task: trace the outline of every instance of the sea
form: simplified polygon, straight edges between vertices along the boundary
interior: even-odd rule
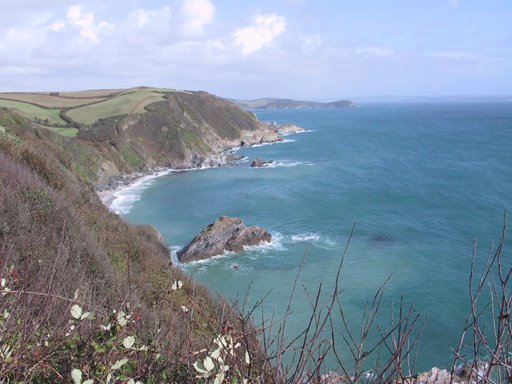
[[[342,255],[347,248],[339,278],[338,293],[346,323],[356,338],[360,336],[362,320],[379,289],[385,284],[379,311],[365,346],[369,350],[379,341],[378,333],[391,329],[398,316],[401,301],[404,313],[411,310],[411,318],[417,318],[416,332],[421,331],[419,349],[414,355],[416,372],[436,366],[450,368],[469,308],[468,282],[472,255],[476,248],[476,270],[480,269],[488,255],[500,240],[506,211],[512,210],[512,102],[389,102],[385,103],[362,103],[355,108],[335,109],[255,111],[260,121],[295,124],[304,128],[305,132],[287,135],[283,142],[233,149],[243,159],[230,166],[183,172],[169,171],[142,179],[116,192],[109,207],[131,222],[153,224],[173,250],[172,258],[175,264],[212,291],[249,308],[264,297],[264,304],[254,312],[254,323],[274,321],[274,330],[284,323],[286,340],[291,340],[306,327],[311,317],[312,307],[319,289],[320,307],[331,300]],[[240,217],[248,226],[257,225],[272,233],[272,243],[247,248],[243,253],[226,253],[207,261],[185,264],[177,262],[175,252],[221,215]],[[342,358],[350,359],[341,334],[343,327],[340,310],[332,314],[334,331],[323,332],[322,337],[334,339]],[[250,162],[257,157],[275,162],[263,168],[250,168]],[[326,357],[326,369],[338,369],[336,358],[331,354]],[[506,260],[512,260],[509,243],[505,247]]]

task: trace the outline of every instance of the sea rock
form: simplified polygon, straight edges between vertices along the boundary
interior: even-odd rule
[[[242,220],[238,218],[233,218],[225,216],[221,217],[201,231],[191,242],[191,243],[177,253],[178,260],[185,262],[207,259],[213,256],[220,255],[225,251],[242,252],[245,246],[256,245],[262,242],[270,242],[272,237],[270,233],[258,227],[246,227]]]
[[[306,130],[305,129],[300,127],[293,124],[284,124],[282,125],[277,127],[276,132],[276,133],[281,134],[289,134],[294,133],[303,132]]]
[[[243,159],[245,158],[243,157],[245,156],[241,155],[228,154],[227,157],[227,161],[239,161]]]
[[[275,163],[273,162],[275,161],[271,160],[266,161],[260,158],[257,158],[252,161],[251,166],[252,167],[258,168],[265,167],[269,165]]]

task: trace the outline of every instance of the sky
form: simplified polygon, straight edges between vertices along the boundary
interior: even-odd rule
[[[93,89],[125,88],[142,85],[176,89],[203,90],[225,97],[252,99],[263,97],[284,97],[312,100],[332,100],[337,98],[388,95],[512,95],[512,0],[335,0],[86,0],[0,0],[0,91],[63,91]]]

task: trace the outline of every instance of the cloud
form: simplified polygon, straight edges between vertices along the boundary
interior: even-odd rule
[[[85,38],[95,43],[99,41],[98,37],[100,33],[105,30],[114,30],[114,25],[105,21],[101,21],[97,26],[94,22],[95,15],[91,12],[85,14],[82,10],[82,7],[78,5],[73,6],[69,7],[67,14],[68,23],[80,31],[80,35]]]
[[[215,10],[213,3],[209,0],[184,0],[181,6],[180,13],[183,20],[181,27],[182,31],[185,35],[198,35],[202,34],[205,26],[213,21]]]
[[[50,25],[50,29],[56,32],[60,31],[65,28],[65,22],[61,21],[56,21]]]
[[[253,25],[239,29],[234,32],[235,45],[238,45],[242,47],[242,52],[245,56],[260,49],[265,45],[271,42],[286,30],[286,18],[273,14],[268,14],[266,15],[257,15],[254,19]]]

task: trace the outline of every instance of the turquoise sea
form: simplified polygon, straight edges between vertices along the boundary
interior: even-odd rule
[[[352,109],[325,110],[257,111],[261,121],[292,122],[308,131],[287,136],[283,143],[240,149],[236,152],[248,158],[230,167],[167,174],[158,178],[146,179],[119,192],[112,206],[132,222],[154,224],[174,250],[185,245],[203,228],[221,215],[240,217],[249,225],[262,226],[273,234],[272,244],[251,248],[240,254],[228,254],[207,262],[181,266],[184,270],[212,290],[232,299],[243,298],[249,288],[249,300],[253,302],[269,292],[265,309],[269,315],[275,309],[277,319],[282,314],[304,255],[305,259],[287,327],[290,336],[303,327],[309,318],[310,308],[305,289],[314,294],[321,282],[326,296],[331,292],[341,254],[354,223],[356,228],[341,276],[341,300],[356,331],[366,302],[372,299],[379,286],[391,275],[378,321],[386,328],[389,324],[391,302],[397,302],[401,295],[423,318],[428,316],[416,365],[417,369],[427,369],[433,366],[451,367],[452,358],[451,348],[457,345],[468,306],[467,284],[473,241],[477,241],[479,260],[484,259],[493,243],[500,238],[505,210],[512,210],[512,103],[368,103]],[[274,167],[254,169],[249,166],[254,157],[277,161]],[[505,249],[510,261],[510,248]]]

